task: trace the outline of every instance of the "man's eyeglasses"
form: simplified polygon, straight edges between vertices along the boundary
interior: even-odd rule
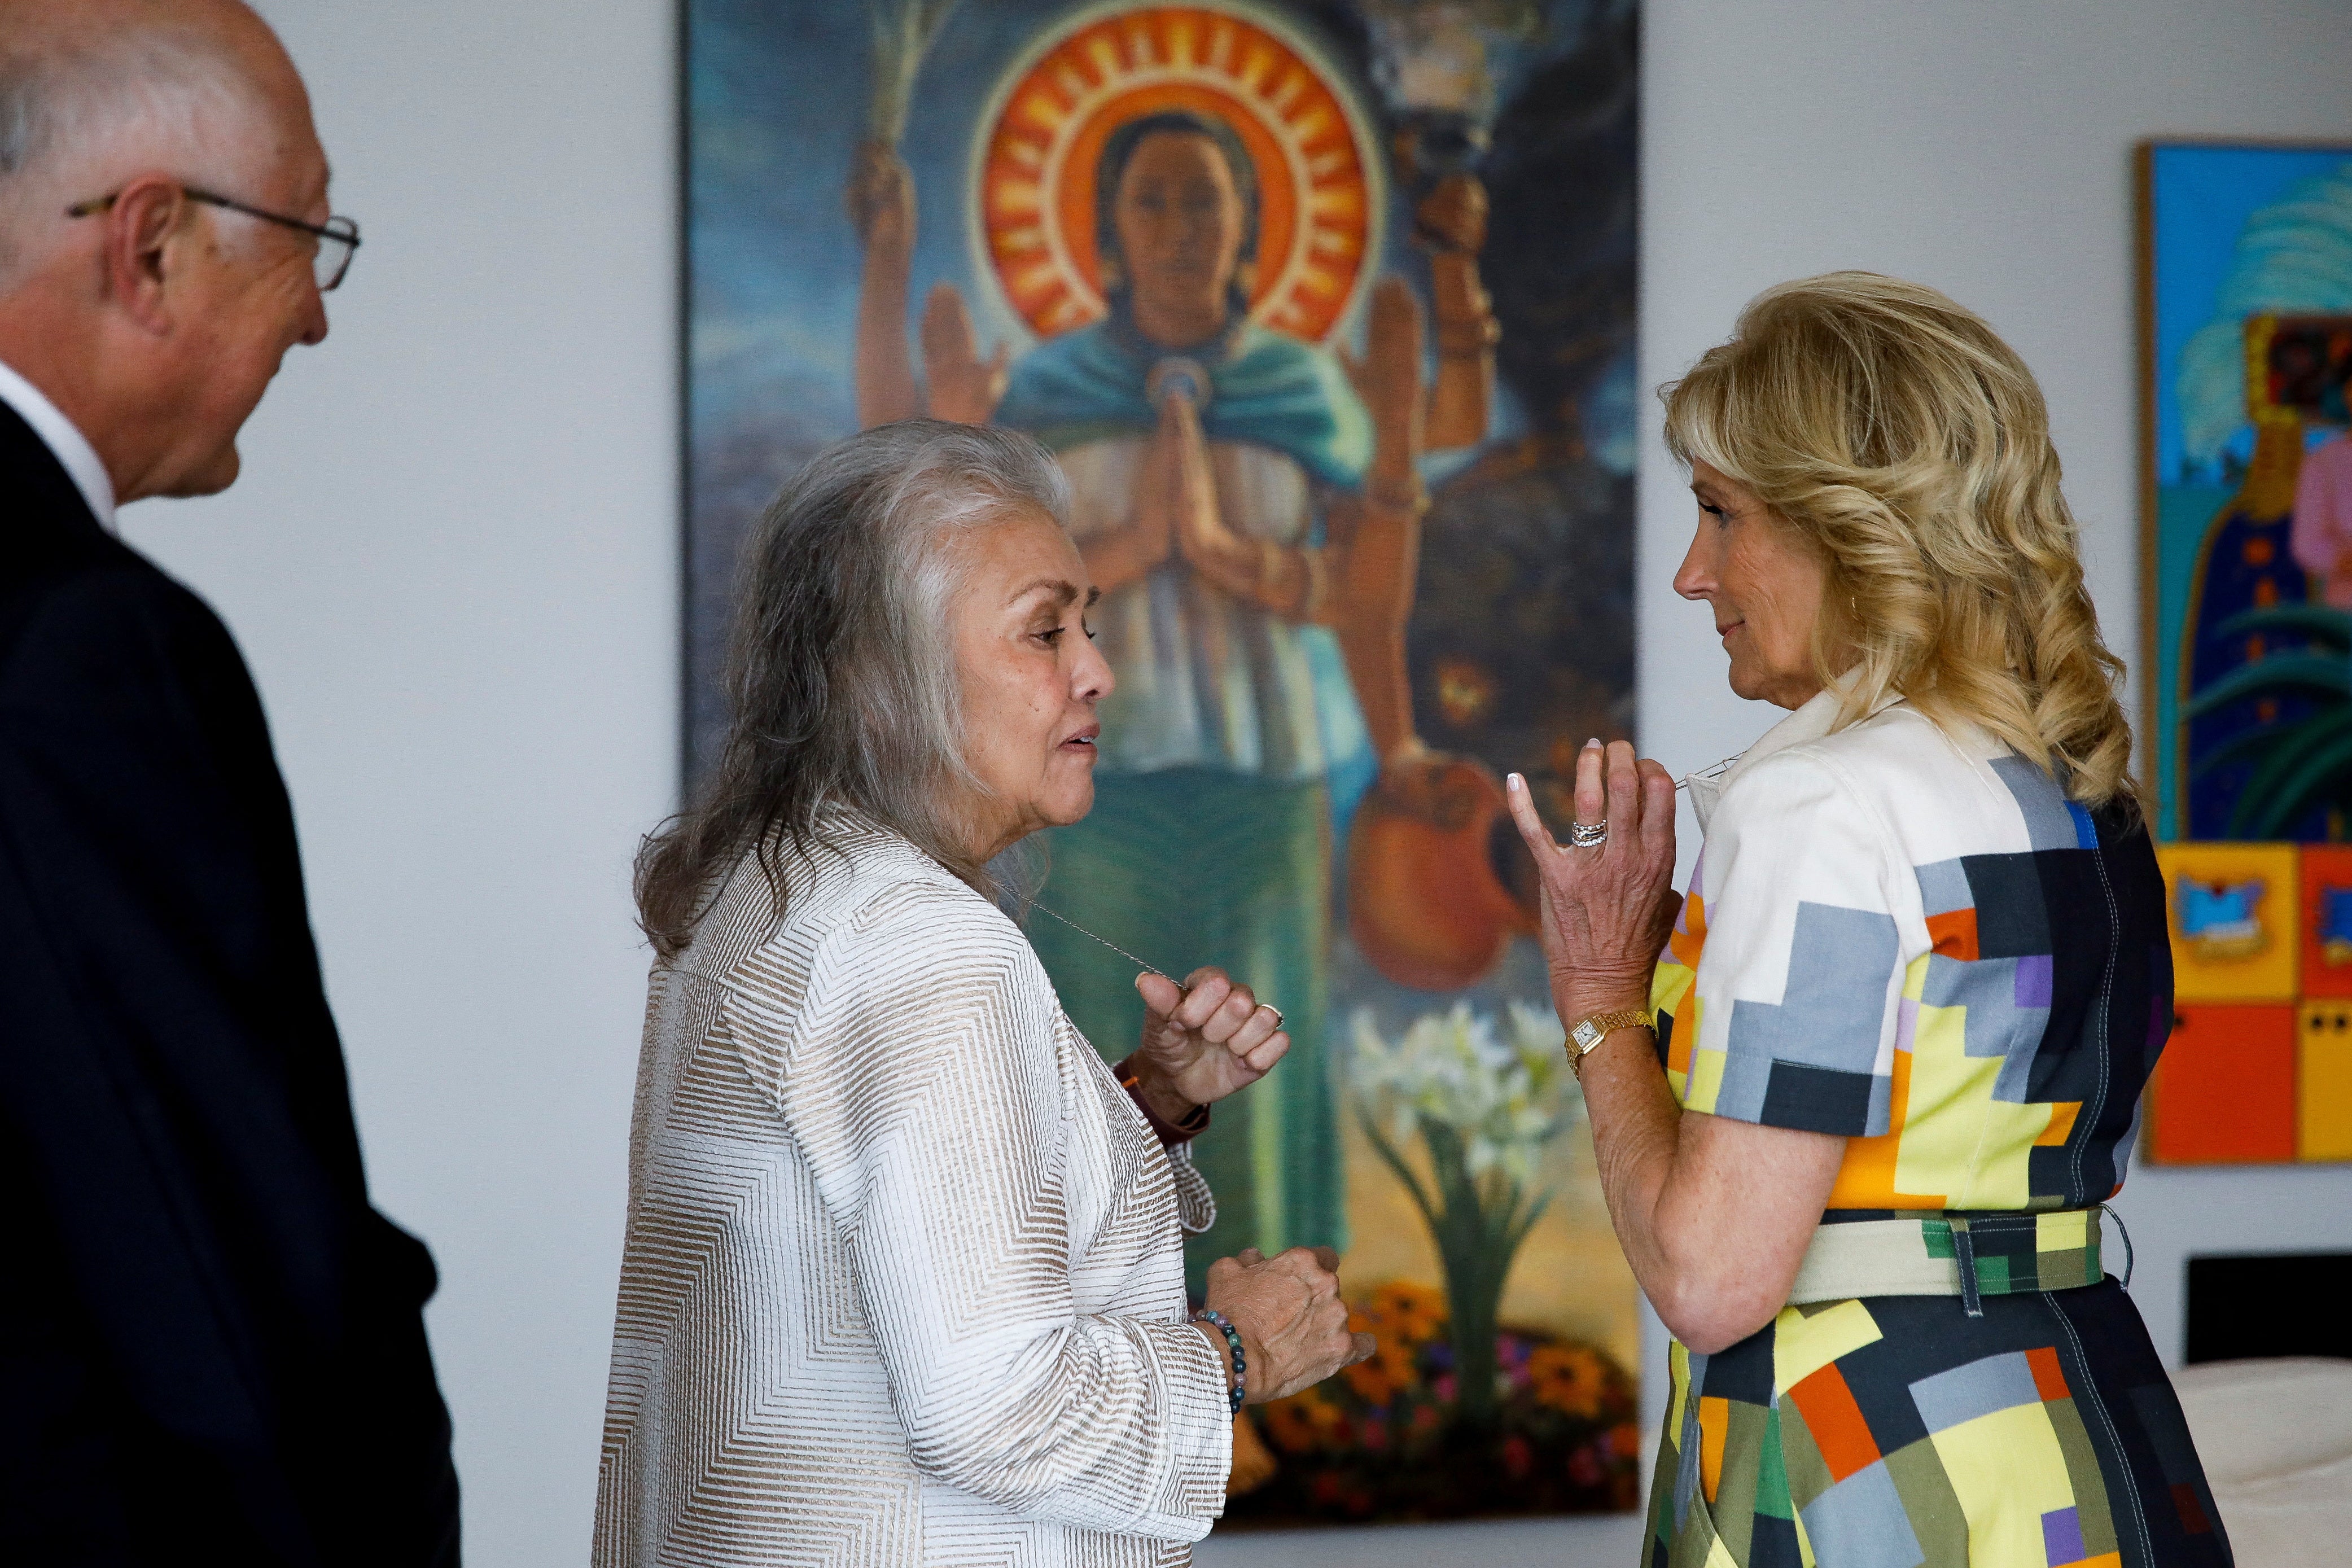
[[[314,279],[320,291],[333,290],[342,280],[362,239],[354,219],[333,216],[322,226],[252,206],[222,195],[188,185],[182,189],[188,199],[243,214],[310,235],[316,243],[313,259]],[[119,193],[78,203],[66,210],[68,217],[79,218],[110,209],[119,198]]]

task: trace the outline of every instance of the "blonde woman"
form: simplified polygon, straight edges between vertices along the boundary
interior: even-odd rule
[[[1715,783],[1694,781],[1705,841],[1686,900],[1673,895],[1675,784],[1622,743],[1580,754],[1570,843],[1555,845],[1515,778],[1512,806],[1544,872],[1544,934],[1557,1006],[1571,1034],[1614,1226],[1644,1290],[1676,1339],[1646,1561],[1675,1564],[2228,1564],[2231,1554],[2177,1402],[2129,1297],[2101,1268],[2101,1203],[2117,1189],[2139,1092],[2169,1031],[2172,994],[2162,884],[2127,772],[2130,739],[2081,570],[2042,395],[2021,361],[1979,320],[1932,289],[1849,272],[1770,289],[1666,396],[1668,445],[1690,470],[1700,519],[1675,588],[1711,607],[1736,692],[1793,710]]]

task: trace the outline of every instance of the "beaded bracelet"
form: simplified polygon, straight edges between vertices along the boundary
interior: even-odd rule
[[[1244,1379],[1246,1362],[1241,1337],[1236,1328],[1224,1315],[1212,1309],[1201,1308],[1191,1313],[1191,1321],[1196,1323],[1206,1322],[1222,1331],[1230,1350],[1232,1365],[1232,1383],[1229,1393],[1231,1413],[1238,1415],[1244,1403]]]

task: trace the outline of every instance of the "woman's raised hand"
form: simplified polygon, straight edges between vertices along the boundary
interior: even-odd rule
[[[929,296],[920,328],[929,411],[934,418],[982,425],[991,420],[1009,382],[1009,345],[1000,342],[991,359],[982,361],[968,309],[954,286],[942,282]]]
[[[1243,1340],[1246,1362],[1244,1382],[1245,1402],[1256,1404],[1288,1396],[1372,1355],[1375,1346],[1371,1334],[1349,1331],[1348,1309],[1339,1296],[1338,1254],[1328,1247],[1293,1247],[1268,1260],[1255,1247],[1211,1264],[1206,1279],[1206,1305],[1232,1321]]]
[[[1194,970],[1181,988],[1164,975],[1148,973],[1138,977],[1137,985],[1148,1010],[1136,1066],[1148,1089],[1162,1089],[1186,1102],[1171,1116],[1160,1102],[1154,1105],[1170,1122],[1181,1121],[1192,1107],[1215,1102],[1265,1076],[1288,1050],[1291,1043],[1277,1008],[1259,1003],[1250,989],[1212,965]]]
[[[1555,1004],[1567,1023],[1601,1011],[1646,1005],[1652,972],[1681,902],[1670,887],[1675,858],[1675,786],[1669,773],[1654,760],[1637,759],[1630,743],[1592,742],[1579,753],[1574,794],[1576,823],[1589,832],[1598,827],[1606,837],[1591,848],[1559,845],[1536,812],[1526,779],[1514,773],[1508,781],[1507,800],[1515,820],[1535,859],[1541,879],[1541,933]]]
[[[1424,323],[1420,303],[1402,278],[1384,278],[1372,291],[1365,354],[1360,361],[1341,347],[1337,352],[1346,373],[1372,418],[1376,443],[1375,468],[1393,482],[1406,479],[1422,447],[1423,382]]]

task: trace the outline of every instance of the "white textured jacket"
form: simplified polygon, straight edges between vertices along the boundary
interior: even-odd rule
[[[685,952],[654,967],[632,1135],[630,1195],[593,1553],[598,1568],[663,1564],[1181,1564],[1223,1509],[1232,1437],[1222,1359],[1186,1321],[1179,1225],[1202,1229],[1214,1213],[1205,1184],[1181,1148],[1164,1154],[1133,1104],[1068,1017],[1022,932],[998,910],[897,835],[853,822],[811,864],[787,855],[787,915],[780,926],[758,867],[740,865]]]

